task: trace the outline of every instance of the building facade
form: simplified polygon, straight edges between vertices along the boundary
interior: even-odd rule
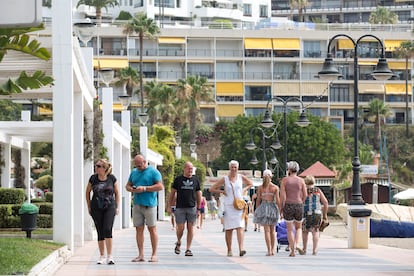
[[[354,80],[354,45],[351,40],[345,37],[339,37],[332,42],[330,52],[343,77],[339,81],[329,82],[316,78],[328,53],[328,42],[334,35],[345,34],[356,40],[367,34],[373,34],[381,40],[389,66],[393,71],[395,77],[386,81],[376,81],[371,76],[382,50],[381,43],[370,37],[365,38],[358,42],[358,67],[359,91],[358,100],[361,107],[367,108],[369,101],[375,98],[382,99],[390,108],[392,113],[387,123],[404,123],[407,115],[409,122],[413,121],[413,106],[411,72],[412,60],[406,68],[405,60],[397,57],[395,51],[402,41],[411,41],[412,35],[410,24],[401,24],[387,27],[368,25],[363,28],[344,25],[331,29],[325,24],[311,24],[304,23],[296,25],[263,26],[254,30],[237,29],[183,28],[163,28],[156,39],[144,39],[143,62],[143,70],[145,81],[153,80],[175,86],[178,79],[184,79],[190,75],[200,75],[207,78],[213,89],[215,97],[215,103],[201,105],[205,123],[211,124],[218,120],[230,120],[238,115],[255,116],[264,114],[268,100],[273,96],[288,97],[298,97],[303,101],[307,112],[326,118],[332,118],[341,124],[353,121]],[[139,68],[139,37],[124,35],[122,25],[113,24],[97,28],[97,35],[89,42],[94,49],[95,77],[99,69],[111,67],[117,69],[129,66]],[[282,110],[276,101],[272,108],[277,112]],[[408,71],[409,82],[406,88],[405,76]],[[115,90],[120,95],[124,91],[120,88]],[[409,106],[409,112],[406,116],[406,102]],[[118,96],[115,92],[115,102]]]

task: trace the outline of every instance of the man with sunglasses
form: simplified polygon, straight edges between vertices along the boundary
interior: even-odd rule
[[[158,262],[157,256],[158,236],[156,229],[158,198],[158,191],[163,190],[162,178],[160,173],[156,168],[149,166],[143,155],[137,154],[134,159],[135,167],[131,172],[126,186],[126,190],[133,193],[133,223],[136,230],[136,241],[139,253],[137,257],[132,260],[132,262],[141,262],[145,261],[144,256],[144,227],[146,223],[150,236],[152,250],[152,254],[149,262]]]

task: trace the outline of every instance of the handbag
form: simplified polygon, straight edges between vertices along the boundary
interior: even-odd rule
[[[233,184],[230,182],[232,188],[234,199],[233,203],[233,207],[238,210],[243,210],[245,208],[246,204],[246,202],[242,199],[236,198],[235,196],[234,187],[233,189]]]

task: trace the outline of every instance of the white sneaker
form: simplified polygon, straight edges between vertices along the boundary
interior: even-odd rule
[[[100,256],[99,261],[98,259],[97,264],[104,264],[106,262],[106,258],[104,256]]]
[[[109,265],[114,265],[115,263],[111,255],[109,258],[108,256],[107,263]]]

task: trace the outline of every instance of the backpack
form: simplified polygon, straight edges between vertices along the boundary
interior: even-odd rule
[[[321,207],[320,196],[320,192],[319,188],[315,187],[311,187],[313,188],[308,188],[308,196],[305,201],[304,204],[304,214],[307,215],[311,215],[312,213],[321,214]]]

